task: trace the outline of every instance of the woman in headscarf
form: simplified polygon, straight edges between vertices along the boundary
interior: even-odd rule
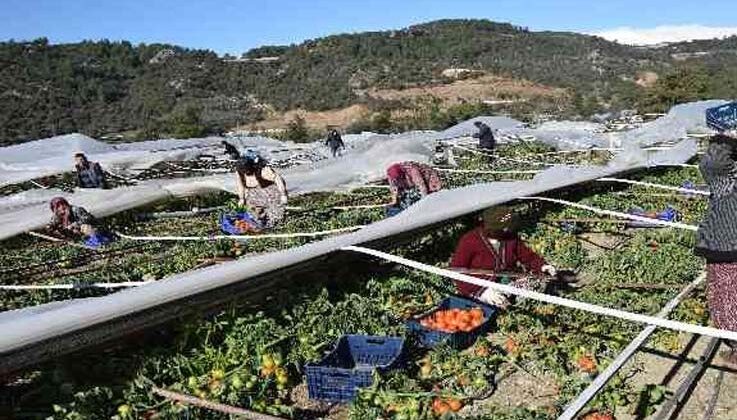
[[[65,237],[78,239],[80,236],[89,237],[96,233],[94,217],[82,207],[78,206],[71,206],[65,198],[61,197],[55,197],[50,202],[50,209],[53,214],[47,229],[58,233]]]
[[[288,200],[286,185],[282,177],[272,168],[265,163],[261,157],[249,155],[240,160],[236,165],[236,185],[240,205],[246,205],[261,224],[263,228],[272,228],[284,218],[286,204]]]
[[[74,155],[77,184],[78,188],[95,188],[108,189],[108,183],[104,172],[98,162],[90,162],[83,153],[78,153]]]
[[[399,213],[418,201],[425,196],[438,191],[443,187],[438,172],[429,166],[421,163],[408,161],[394,164],[387,168],[386,174],[388,182],[390,186],[392,195],[392,201],[387,211],[388,215],[392,216]]]
[[[539,291],[544,291],[547,285],[544,276],[554,276],[558,273],[553,266],[546,263],[545,259],[525,244],[517,233],[519,219],[513,208],[503,206],[488,209],[482,213],[480,226],[465,234],[458,243],[450,264],[451,269],[466,274],[488,279],[492,281],[499,281],[501,277],[511,276],[515,279],[511,281],[513,286]],[[478,299],[490,304],[505,305],[507,300],[500,294],[490,289],[456,280],[456,288],[460,294]]]
[[[707,294],[710,317],[716,328],[737,331],[737,138],[719,134],[711,139],[706,153],[700,163],[700,170],[711,191],[707,213],[698,230],[696,254],[706,258],[707,266]],[[737,343],[729,341],[729,351],[722,352],[722,357],[731,364],[737,365]]]

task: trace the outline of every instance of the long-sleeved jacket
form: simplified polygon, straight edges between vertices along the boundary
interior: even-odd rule
[[[489,126],[485,124],[481,124],[479,128],[479,132],[474,134],[474,137],[479,139],[479,148],[493,150],[496,145],[496,141],[492,130]]]
[[[231,160],[237,160],[241,158],[241,157],[240,153],[236,147],[231,144],[224,141],[223,140],[223,144],[225,149],[225,154],[227,154]]]
[[[696,253],[706,258],[708,262],[737,262],[737,140],[726,137],[717,137],[711,141],[707,150],[700,163],[700,170],[709,187],[711,193],[707,213],[698,230],[697,238]]]
[[[516,236],[508,239],[498,239],[498,252],[481,227],[467,233],[460,239],[450,263],[450,267],[457,268],[488,270],[499,272],[519,271],[520,266],[532,275],[541,275],[543,268],[546,264],[545,260],[531,249],[520,239]],[[455,281],[456,287],[461,294],[469,296],[476,296],[485,288],[463,282]]]
[[[326,140],[325,145],[331,149],[335,150],[345,148],[345,145],[339,133],[333,130],[328,136]]]
[[[95,225],[95,218],[87,210],[82,207],[76,206],[70,206],[70,216],[67,225],[56,214],[52,215],[51,219],[48,225],[49,229],[61,232],[69,232],[76,233],[81,225]]]
[[[82,166],[76,166],[77,186],[80,188],[98,188],[107,189],[108,187],[105,174],[98,162],[89,162],[86,167]]]

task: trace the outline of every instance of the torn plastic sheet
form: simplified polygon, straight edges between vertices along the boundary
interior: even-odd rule
[[[0,186],[23,182],[37,178],[71,171],[73,166],[73,153],[85,152],[91,160],[98,161],[106,168],[123,175],[131,174],[163,161],[178,161],[195,159],[202,155],[223,155],[222,140],[228,141],[241,151],[254,150],[272,160],[282,160],[305,155],[313,157],[307,161],[317,161],[328,158],[329,152],[322,142],[299,144],[257,136],[230,137],[226,138],[216,137],[179,140],[172,139],[125,143],[105,143],[80,134],[71,134],[0,148]],[[634,142],[642,146],[676,141],[685,137],[687,133],[711,133],[705,122],[705,109],[727,103],[723,101],[704,101],[675,106],[666,116],[625,133],[602,133],[598,124],[582,122],[547,122],[536,128],[527,128],[524,123],[507,117],[478,117],[458,124],[443,131],[419,131],[388,136],[369,133],[344,136],[348,155],[361,153],[370,148],[364,143],[372,143],[379,139],[414,139],[424,145],[440,140],[449,140],[472,136],[478,130],[473,123],[481,121],[489,125],[503,142],[507,138],[535,139],[561,150],[571,150],[595,147],[620,147],[624,144]]]
[[[640,146],[676,141],[686,136],[687,132],[709,132],[704,118],[704,110],[724,101],[705,101],[675,107],[664,117],[631,132],[619,133],[599,133],[589,124],[565,122],[544,124],[538,129],[523,128],[524,124],[506,117],[480,117],[469,120],[441,132],[419,131],[390,135],[366,133],[344,136],[348,152],[339,159],[317,159],[282,171],[289,188],[293,194],[317,191],[332,191],[353,187],[383,178],[385,168],[394,162],[409,160],[428,162],[433,155],[435,142],[439,139],[456,139],[473,134],[476,130],[474,121],[483,121],[507,138],[531,137],[562,150],[586,149],[592,147],[619,147],[625,149],[615,158],[638,160],[647,156],[656,159],[652,153],[642,153]],[[0,199],[0,241],[28,230],[42,228],[48,220],[47,200],[55,196],[64,196],[74,204],[84,206],[97,217],[104,217],[122,211],[146,205],[168,197],[178,197],[220,191],[234,192],[233,175],[224,174],[195,178],[141,182],[138,186],[118,188],[112,191],[94,190],[81,190],[71,194],[52,189],[28,191]],[[81,149],[90,154],[90,158],[117,169],[142,165],[151,165],[161,160],[194,158],[206,151],[210,153],[221,149],[222,138],[179,140],[161,140],[111,145],[80,135],[70,135],[0,149],[4,159],[0,166],[0,184],[4,176],[37,175],[44,171],[68,170],[71,165],[71,154]],[[243,137],[226,139],[242,151],[251,149],[270,157],[286,157],[304,154],[326,157],[329,152],[321,142],[298,144],[259,137]],[[20,172],[7,171],[8,167],[21,168]]]

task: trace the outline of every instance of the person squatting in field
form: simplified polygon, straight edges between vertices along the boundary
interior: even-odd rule
[[[718,134],[709,141],[708,148],[700,163],[700,170],[711,192],[707,211],[697,233],[696,254],[706,259],[707,283],[707,295],[709,311],[712,323],[718,328],[737,332],[737,138],[723,134]],[[720,355],[732,365],[737,365],[737,343],[728,341],[729,350]]]
[[[394,164],[388,167],[386,173],[388,182],[391,189],[392,199],[390,205],[387,209],[387,216],[393,216],[401,212],[425,196],[436,192],[442,189],[442,183],[439,175],[437,171],[429,166],[421,163],[408,161]]]
[[[483,150],[491,152],[495,150],[496,144],[496,140],[493,133],[492,129],[486,124],[480,121],[473,122],[479,131],[472,136],[479,139],[479,148]]]
[[[241,155],[237,148],[231,144],[226,141],[222,141],[221,143],[224,147],[224,153],[228,156],[230,160],[237,161],[241,158]]]
[[[549,280],[545,280],[545,276],[556,276],[557,270],[523,242],[517,233],[519,219],[513,208],[503,206],[486,209],[481,216],[481,225],[462,236],[451,259],[450,266],[452,270],[498,282],[505,277],[511,277],[511,285],[517,287],[538,291],[545,291]],[[454,281],[459,294],[487,303],[506,307],[508,301],[502,294],[490,289],[460,281]]]
[[[50,232],[58,234],[63,237],[69,239],[78,239],[81,237],[88,237],[96,233],[96,222],[94,217],[83,207],[70,205],[68,201],[62,197],[56,197],[51,200],[49,204],[52,216],[47,228]]]
[[[247,206],[255,218],[260,222],[262,227],[268,229],[272,228],[284,219],[285,211],[285,206],[288,200],[286,184],[282,177],[259,156],[249,155],[236,163],[236,185],[239,204]]]
[[[77,188],[94,188],[107,189],[108,186],[105,174],[98,162],[90,162],[83,153],[77,153],[74,155],[75,165]]]

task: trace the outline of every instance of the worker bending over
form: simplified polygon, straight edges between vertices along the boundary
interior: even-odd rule
[[[518,217],[512,208],[501,206],[488,209],[482,213],[482,222],[480,226],[467,233],[460,239],[450,264],[451,270],[493,281],[499,281],[505,277],[510,278],[512,286],[539,291],[545,290],[546,283],[545,276],[556,276],[556,269],[530,248],[517,236]],[[509,304],[502,294],[490,289],[456,280],[455,284],[459,294],[479,300],[486,303],[502,306]]]
[[[98,162],[90,162],[83,153],[77,153],[74,155],[77,186],[79,188],[94,188],[107,189],[108,186],[105,174]]]
[[[267,229],[272,228],[284,218],[286,204],[288,199],[286,185],[282,177],[259,156],[250,155],[236,162],[236,184],[239,204],[247,206],[254,217],[260,222],[262,227]]]
[[[391,189],[392,200],[387,210],[387,216],[394,216],[418,201],[425,196],[438,191],[443,187],[438,172],[429,166],[421,163],[408,161],[393,164],[386,171],[388,183]]]

